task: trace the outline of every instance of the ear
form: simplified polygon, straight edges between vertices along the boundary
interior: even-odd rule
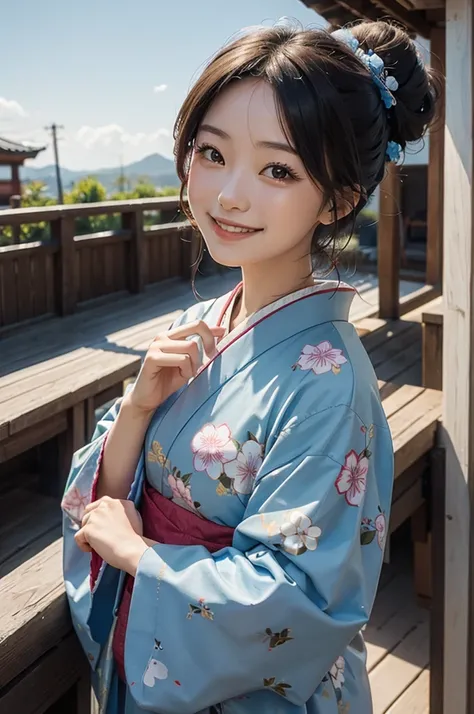
[[[326,225],[330,225],[335,222],[336,218],[340,220],[344,218],[352,212],[357,206],[361,197],[361,190],[353,190],[349,189],[337,199],[336,204],[327,204],[320,214],[319,219],[319,223]]]

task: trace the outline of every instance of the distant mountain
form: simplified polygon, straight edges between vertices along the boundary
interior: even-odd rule
[[[141,177],[147,177],[156,187],[173,186],[180,186],[173,161],[162,156],[158,153],[154,153],[139,160],[123,167],[124,176],[133,184]],[[117,189],[116,182],[120,175],[120,166],[89,170],[85,169],[76,171],[61,167],[61,175],[64,189],[69,190],[72,184],[86,176],[93,176],[101,182],[109,193]],[[21,168],[21,177],[23,181],[39,180],[44,182],[52,195],[56,195],[56,178],[54,164],[41,167],[25,166]]]

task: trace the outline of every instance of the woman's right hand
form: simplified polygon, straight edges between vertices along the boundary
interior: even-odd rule
[[[152,413],[172,394],[186,384],[191,378],[195,377],[202,364],[197,341],[188,337],[200,337],[207,357],[212,360],[216,353],[216,339],[222,337],[225,331],[224,327],[210,327],[203,321],[198,321],[172,329],[158,335],[153,341],[146,355],[137,379],[131,391],[127,396],[128,402],[135,410],[145,413]]]

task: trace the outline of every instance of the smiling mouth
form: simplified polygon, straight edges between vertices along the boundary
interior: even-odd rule
[[[247,227],[241,225],[228,223],[222,221],[211,216],[212,221],[221,229],[229,233],[234,233],[245,234],[258,232],[264,229]]]

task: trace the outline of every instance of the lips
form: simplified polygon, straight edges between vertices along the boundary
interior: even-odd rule
[[[243,235],[259,232],[263,229],[246,226],[242,224],[236,223],[221,219],[215,218],[211,216],[214,226],[227,233]]]

